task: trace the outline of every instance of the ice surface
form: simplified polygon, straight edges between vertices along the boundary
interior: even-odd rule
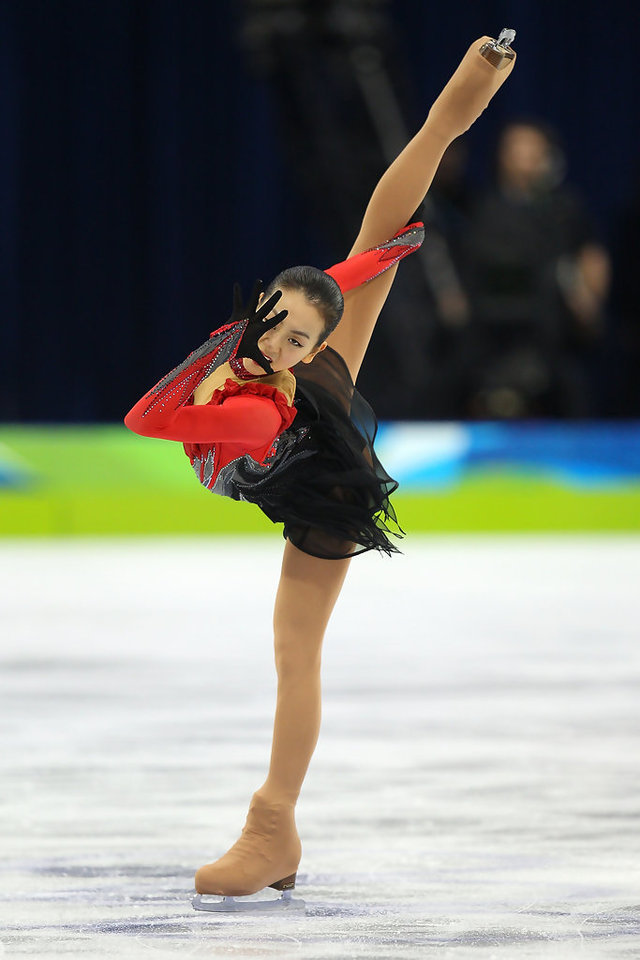
[[[0,547],[0,727],[3,745],[0,760],[0,955],[34,957],[125,957],[342,958],[569,959],[640,957],[640,540],[632,537],[506,537],[407,539],[402,557],[363,556],[354,560],[325,642],[323,729],[297,810],[304,853],[295,893],[308,904],[303,915],[220,916],[198,913],[191,908],[194,869],[224,852],[240,833],[251,794],[267,773],[275,692],[271,642],[271,612],[282,546],[280,540],[5,541]]]

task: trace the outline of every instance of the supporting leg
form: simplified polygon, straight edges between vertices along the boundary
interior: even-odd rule
[[[318,737],[321,715],[321,650],[325,631],[345,578],[350,560],[325,560],[309,556],[286,541],[281,576],[274,611],[274,640],[278,687],[272,751],[269,773],[260,793],[269,799],[296,803]]]
[[[195,884],[198,894],[246,896],[273,884],[280,889],[292,888],[301,854],[301,847],[295,824],[294,809],[318,737],[321,711],[320,667],[322,642],[327,624],[343,583],[350,560],[322,560],[305,554],[286,541],[281,576],[274,612],[275,655],[278,678],[278,693],[270,769],[264,785],[254,794],[241,837],[222,858],[201,868],[196,872]]]

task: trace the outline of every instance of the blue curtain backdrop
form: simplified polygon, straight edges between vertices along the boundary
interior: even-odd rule
[[[275,136],[274,106],[264,83],[250,69],[236,41],[243,4],[229,0],[13,0],[0,3],[0,183],[1,261],[0,419],[18,422],[119,420],[139,395],[229,316],[232,280],[248,285],[256,275],[266,279],[288,264],[307,262],[325,266],[343,257],[349,248],[333,249],[308,219]],[[585,193],[606,242],[632,190],[640,136],[632,111],[639,98],[639,70],[626,4],[586,0],[578,8],[566,1],[425,4],[422,0],[395,0],[389,7],[416,91],[412,121],[415,130],[471,40],[507,25],[517,27],[519,59],[514,76],[470,135],[472,176],[480,181],[487,172],[492,142],[499,125],[514,114],[527,113],[552,121],[565,135],[571,180]]]

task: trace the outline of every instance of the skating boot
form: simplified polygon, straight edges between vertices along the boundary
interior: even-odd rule
[[[192,901],[194,909],[215,912],[233,912],[249,910],[268,910],[286,908],[304,908],[304,901],[292,899],[298,865],[301,857],[301,845],[295,825],[294,805],[266,801],[258,790],[253,796],[245,824],[239,839],[220,859],[199,869],[195,877],[196,895]],[[269,900],[235,899],[250,897],[267,887],[283,892],[281,897]],[[221,900],[203,900],[205,896],[223,897]]]

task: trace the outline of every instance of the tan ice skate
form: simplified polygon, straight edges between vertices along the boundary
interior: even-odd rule
[[[258,790],[253,796],[244,828],[238,841],[218,860],[199,869],[195,877],[196,896],[192,899],[193,909],[219,912],[304,907],[304,901],[293,899],[291,895],[295,886],[296,874],[301,855],[301,845],[295,825],[293,804],[266,801]],[[265,888],[271,888],[283,892],[280,898],[261,900],[237,900],[236,897],[250,897]],[[221,900],[203,900],[203,896],[223,897]]]

